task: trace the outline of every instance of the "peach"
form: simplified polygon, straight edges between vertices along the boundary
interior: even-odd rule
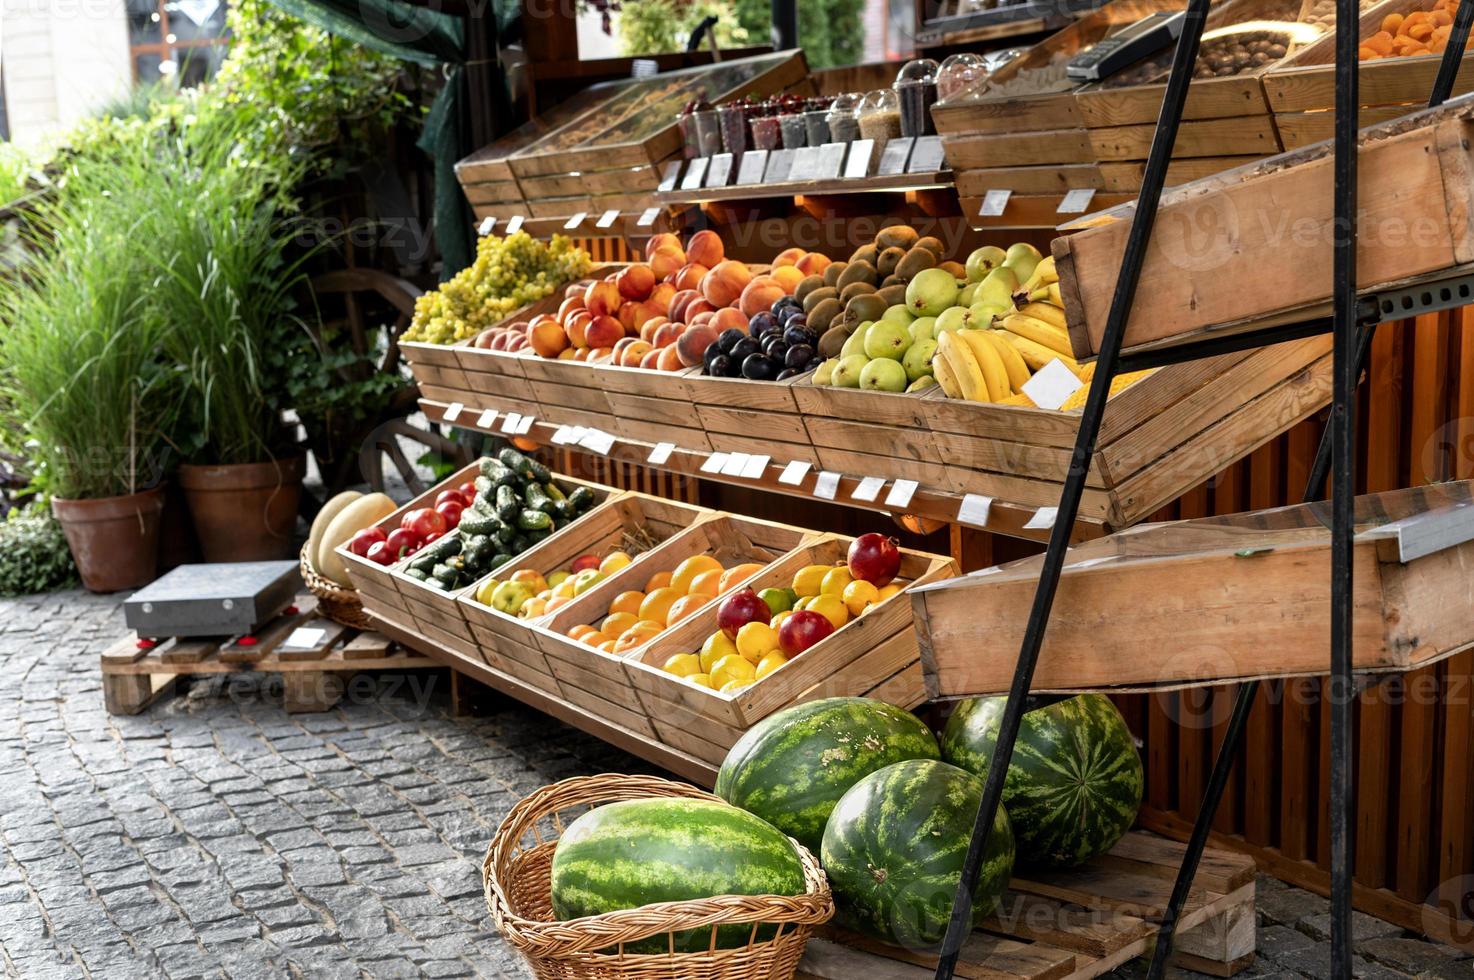
[[[507,345],[514,335],[509,331],[497,331],[491,338],[489,344],[478,346],[483,346],[490,350],[503,351],[507,350]]]
[[[697,314],[691,320],[687,327],[708,324],[715,316],[715,311],[708,310]]]
[[[642,264],[631,264],[619,272],[616,279],[616,285],[621,295],[628,299],[638,301],[649,297],[657,282],[657,277],[650,266]]]
[[[587,310],[581,310],[574,313],[565,324],[567,335],[575,347],[582,349],[589,346],[586,337],[586,330],[596,317]]]
[[[585,297],[585,309],[596,317],[615,315],[624,299],[619,289],[613,282],[601,281],[591,286]]]
[[[748,329],[748,323],[749,317],[740,310],[733,307],[727,307],[717,311],[711,321],[711,325],[719,333],[728,329],[736,328],[746,333]]]
[[[751,272],[745,263],[732,260],[725,260],[712,267],[702,281],[701,288],[704,297],[716,308],[731,306],[738,300],[742,291],[752,279]]]
[[[700,298],[700,294],[692,289],[677,291],[671,299],[668,309],[668,315],[674,321],[684,322],[687,310],[692,301]]]
[[[717,339],[718,331],[707,324],[689,326],[677,340],[674,346],[680,364],[685,367],[694,367],[700,365],[705,351]]]
[[[612,352],[614,363],[619,363],[624,350],[632,344],[640,342],[638,337],[627,336],[622,338],[614,344]]]
[[[666,347],[658,349],[654,352],[658,355],[655,364],[656,369],[663,371],[678,371],[685,367],[679,356],[677,345],[673,344]]]
[[[574,360],[579,359],[579,355],[583,353],[583,349],[577,349],[570,346],[560,353],[557,359],[561,359]]]
[[[655,347],[660,348],[669,346],[677,340],[683,331],[681,326],[667,320],[654,330],[650,341]]]
[[[795,263],[795,268],[805,276],[822,274],[831,263],[830,259],[822,253],[814,252],[808,252],[799,258]]]
[[[640,360],[638,367],[649,370],[657,370],[660,358],[666,349],[652,347]]]
[[[796,267],[790,265],[773,268],[769,275],[782,286],[786,294],[792,294],[805,277],[803,273],[799,272]]]
[[[585,295],[587,288],[591,284],[591,280],[585,279],[574,282],[568,285],[564,288],[564,294],[565,298],[573,296],[577,296],[581,298]]]
[[[647,354],[654,350],[653,346],[646,341],[635,339],[622,350],[615,361],[622,366],[631,367],[640,366],[641,359]]]
[[[557,321],[550,318],[538,318],[542,321],[533,327],[530,337],[531,346],[538,355],[547,358],[554,358],[569,345],[569,338],[563,326]]]
[[[571,296],[564,299],[558,309],[556,316],[560,322],[566,322],[568,318],[572,313],[585,308],[583,296]]]
[[[635,309],[632,315],[633,330],[637,334],[640,327],[651,319],[659,317],[665,320],[666,304],[657,303],[652,300],[646,300],[635,304]]]
[[[591,353],[591,349],[586,347],[582,348],[579,348],[575,351],[573,359],[580,361],[588,361]]]
[[[739,297],[739,307],[742,313],[749,318],[759,312],[770,308],[788,292],[771,276],[758,276],[750,281]]]
[[[658,306],[663,314],[668,313],[671,301],[677,291],[674,285],[666,282],[660,282],[654,288],[646,300]]]
[[[717,308],[702,296],[698,296],[697,298],[691,301],[684,311],[687,323],[692,322],[692,318],[704,312],[712,312]]]
[[[644,254],[647,261],[651,259],[656,251],[662,248],[673,248],[677,251],[681,251],[681,244],[678,236],[671,232],[653,234],[647,241],[644,247]]]
[[[509,352],[519,351],[529,346],[529,339],[527,335],[523,334],[511,334],[506,344],[505,350]]]
[[[675,274],[687,261],[685,254],[677,248],[662,248],[655,251],[650,258],[650,268],[658,280],[666,280]]]
[[[657,316],[651,318],[643,323],[639,329],[639,338],[650,342],[654,345],[654,337],[657,330],[664,326],[669,325],[670,322],[668,318],[663,316]]]
[[[726,258],[724,247],[719,236],[711,229],[704,229],[695,233],[687,243],[686,250],[687,260],[713,269]]]
[[[674,276],[672,281],[678,290],[684,290],[688,289],[699,290],[702,281],[709,271],[708,267],[694,263],[686,263]]]
[[[612,356],[612,347],[599,347],[590,349],[586,360],[590,363],[610,363]]]
[[[775,269],[780,267],[791,266],[795,264],[799,258],[807,253],[804,249],[796,247],[791,247],[779,253],[773,260],[772,265]]]
[[[605,348],[612,349],[613,345],[625,336],[625,330],[620,321],[611,316],[606,315],[595,317],[585,330],[586,346],[593,349]]]
[[[632,300],[627,300],[619,306],[616,317],[628,333],[637,332],[637,326],[635,322],[635,317],[637,302]]]

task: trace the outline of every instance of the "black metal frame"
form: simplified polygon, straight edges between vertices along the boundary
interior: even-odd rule
[[[1170,364],[1331,331],[1333,335],[1333,394],[1330,423],[1314,460],[1304,499],[1319,499],[1329,473],[1332,478],[1331,765],[1331,977],[1351,977],[1352,805],[1351,763],[1352,707],[1356,694],[1351,669],[1351,620],[1355,395],[1377,321],[1400,312],[1357,294],[1355,275],[1358,109],[1357,0],[1337,0],[1334,166],[1335,222],[1332,316],[1161,350],[1121,356],[1122,341],[1161,196],[1210,0],[1189,0],[1186,23],[1178,42],[1086,404],[1003,717],[935,976],[939,980],[952,979],[960,950],[972,928],[972,894],[1023,715],[1045,703],[1029,693],[1113,377],[1123,371]],[[1259,688],[1257,680],[1241,684],[1158,934],[1149,978],[1162,978],[1171,952],[1173,933],[1193,880]],[[1449,97],[1474,19],[1474,3],[1460,4],[1429,103],[1437,107]],[[1459,304],[1447,301],[1428,304],[1431,309]]]

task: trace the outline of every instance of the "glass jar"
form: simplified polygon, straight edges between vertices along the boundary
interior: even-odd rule
[[[805,120],[805,114],[800,111],[786,113],[777,117],[782,137],[782,144],[785,149],[797,149],[808,145],[808,132]]]
[[[850,142],[861,137],[856,115],[862,97],[856,94],[844,94],[835,98],[826,115],[826,119],[830,135],[830,142]]]
[[[874,140],[876,153],[881,152],[889,141],[902,135],[900,106],[897,94],[892,90],[878,89],[865,96],[858,110],[858,127],[861,138]]]
[[[718,112],[713,107],[692,112],[692,120],[696,133],[698,151],[696,155],[702,157],[710,157],[723,151],[722,132]]]
[[[772,151],[778,149],[782,142],[780,121],[780,117],[767,106],[756,108],[750,119],[752,149]]]
[[[899,104],[900,122],[900,135],[908,137],[917,137],[936,134],[930,111],[938,96],[938,63],[931,59],[917,59],[907,63],[898,74],[893,86]]]
[[[944,103],[977,94],[982,90],[990,73],[983,57],[970,51],[949,56],[940,65],[937,81],[937,96],[939,102]]]
[[[727,152],[737,156],[748,149],[748,129],[747,112],[750,107],[742,102],[720,106],[716,111],[719,119],[722,148]]]
[[[827,116],[832,99],[822,98],[813,98],[805,103],[803,115],[806,131],[807,145],[819,146],[832,141]]]

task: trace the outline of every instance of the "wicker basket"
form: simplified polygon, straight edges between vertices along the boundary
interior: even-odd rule
[[[319,573],[311,564],[305,544],[300,555],[300,569],[302,578],[307,587],[318,600],[318,610],[327,617],[346,626],[363,630],[373,629],[374,623],[364,610],[361,600],[355,590],[342,587]]]
[[[835,908],[827,881],[815,858],[794,841],[804,868],[807,893],[797,896],[724,896],[707,899],[656,904],[563,922],[553,918],[550,893],[551,863],[558,836],[572,818],[603,803],[657,797],[721,800],[694,787],[654,777],[607,774],[569,779],[547,786],[518,803],[501,823],[491,843],[483,868],[486,899],[495,925],[508,943],[524,955],[538,980],[788,980],[793,977],[813,928],[832,917]],[[625,954],[622,944],[693,929],[730,925],[749,923],[778,925],[775,937],[739,948],[663,954]]]

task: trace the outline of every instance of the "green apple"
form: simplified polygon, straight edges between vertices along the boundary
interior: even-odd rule
[[[881,320],[872,324],[866,333],[864,341],[864,354],[871,359],[886,358],[899,361],[913,342],[907,326],[895,321]]]
[[[833,372],[833,384],[840,387],[853,388],[860,388],[860,375],[863,370],[871,361],[862,353],[845,356],[840,359]]]
[[[929,340],[934,338],[934,330],[936,321],[936,317],[920,317],[911,322],[908,328],[914,343],[923,340]]]
[[[775,616],[780,613],[791,609],[794,600],[790,597],[791,590],[783,588],[771,587],[762,590],[757,594],[768,606],[771,616]]]
[[[957,280],[945,269],[934,268],[924,270],[916,275],[906,287],[906,306],[918,315],[936,316],[955,304],[959,291]]]
[[[861,323],[843,344],[839,355],[841,359],[858,354],[862,354],[864,349],[865,336],[873,325],[873,321],[866,321]]]
[[[970,253],[965,262],[965,268],[968,281],[974,283],[980,282],[991,270],[1003,264],[1006,258],[1006,252],[998,246],[982,246]]]
[[[525,583],[513,581],[505,581],[498,585],[491,595],[493,608],[509,616],[516,616],[524,603],[534,595],[531,587]]]
[[[908,382],[906,371],[898,361],[887,358],[876,358],[865,365],[859,376],[859,386],[863,389],[900,393],[904,390]]]
[[[929,339],[912,344],[906,351],[902,359],[902,365],[906,372],[908,379],[913,382],[926,375],[930,375],[932,371],[931,364],[937,345],[936,341]]]
[[[1036,247],[1028,243],[1017,243],[1009,247],[1002,265],[1012,269],[1019,282],[1024,282],[1031,278],[1036,267],[1043,257]]]
[[[587,569],[575,575],[573,591],[575,596],[581,595],[605,579],[605,575],[597,569]]]
[[[830,358],[823,361],[816,370],[813,380],[813,383],[817,385],[829,385],[833,383],[832,376],[834,369],[838,362],[838,358]]]
[[[906,324],[910,323],[917,317],[903,304],[897,304],[889,307],[883,312],[882,319],[893,320]]]
[[[924,391],[937,384],[935,377],[931,374],[927,374],[913,381],[906,389],[907,393],[919,392]]]

